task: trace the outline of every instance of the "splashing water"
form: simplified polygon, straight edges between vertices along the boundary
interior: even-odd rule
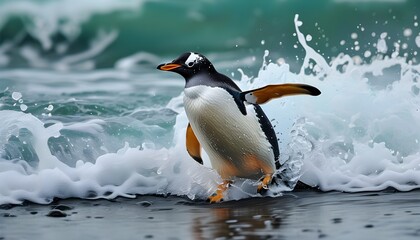
[[[419,143],[420,131],[417,126],[420,119],[418,82],[420,67],[406,62],[406,59],[393,54],[391,58],[378,55],[372,62],[359,65],[350,55],[341,54],[328,65],[322,57],[307,46],[303,37],[298,37],[306,52],[305,61],[300,74],[290,78],[313,84],[319,87],[322,92],[322,97],[310,99],[296,98],[288,100],[288,104],[294,106],[289,112],[295,112],[301,118],[293,124],[290,147],[304,156],[301,181],[325,191],[336,190],[352,192],[357,191],[374,191],[392,187],[402,191],[412,190],[419,187],[420,181],[420,147]],[[311,58],[320,67],[313,77],[302,74]],[[299,36],[303,36],[297,27],[298,15],[295,19],[296,30]],[[269,109],[268,114],[277,117],[274,112]],[[383,51],[378,49],[379,54]]]
[[[312,43],[313,39],[299,30],[303,23],[295,16],[295,29],[297,38],[306,53],[299,73],[292,73],[282,59],[278,65],[267,60],[269,52],[265,53],[262,67],[255,78],[248,76],[239,69],[242,76],[238,83],[242,89],[251,89],[270,84],[289,82],[307,83],[317,87],[323,92],[319,97],[297,96],[269,102],[262,106],[278,132],[283,167],[281,172],[286,184],[271,190],[272,196],[291,189],[298,180],[325,191],[333,190],[353,192],[358,191],[376,191],[391,187],[404,191],[420,187],[420,131],[417,126],[420,120],[419,103],[419,66],[394,53],[390,58],[384,52],[384,48],[390,49],[385,39],[379,36],[376,55],[370,54],[371,62],[362,62],[355,56],[340,54],[329,62],[306,42]],[[208,158],[204,156],[205,166],[198,165],[190,158],[185,149],[185,129],[188,121],[182,106],[182,96],[172,98],[165,108],[171,111],[169,115],[177,113],[171,136],[169,146],[161,145],[146,140],[137,147],[131,143],[113,150],[111,144],[97,140],[112,137],[106,133],[112,121],[93,118],[78,122],[63,122],[59,119],[42,121],[30,113],[11,110],[0,110],[0,182],[0,203],[20,203],[25,200],[41,203],[50,203],[54,197],[113,198],[118,196],[133,197],[137,194],[169,194],[186,196],[192,199],[204,199],[212,193],[221,179],[210,167]],[[84,149],[82,155],[74,152],[92,143],[75,140],[68,140],[73,147],[62,146],[73,158],[70,164],[53,146],[69,132],[74,132],[95,137],[97,146],[94,154]],[[255,182],[246,180],[237,182],[227,197],[233,199],[254,196]],[[56,104],[46,103],[40,108],[50,116],[60,109]],[[120,76],[123,81],[128,77],[117,69],[126,69],[126,58],[112,74]],[[15,91],[10,97],[12,103],[22,99],[22,93]],[[84,58],[83,54],[66,61],[69,64]],[[129,114],[135,116],[141,111],[144,115],[144,110],[135,110]],[[158,110],[158,117],[165,118],[162,112]],[[16,152],[25,157],[14,157]],[[137,59],[144,55],[132,55]],[[162,130],[153,128],[154,133]],[[120,84],[122,90],[127,88]]]

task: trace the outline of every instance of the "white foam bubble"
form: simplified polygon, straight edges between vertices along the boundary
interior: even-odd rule
[[[404,28],[403,35],[406,37],[410,37],[412,34],[412,29],[408,28],[406,28],[405,30]]]
[[[420,35],[418,35],[417,37],[416,35],[415,42],[418,48],[420,48]]]
[[[51,105],[48,105],[45,109],[48,111],[52,111],[54,107],[52,106],[54,105],[49,104]]]
[[[21,104],[20,107],[21,111],[26,111],[28,108],[28,106],[24,104]]]
[[[371,56],[372,54],[368,49],[366,52],[365,50],[364,57],[366,57],[367,58]]]
[[[377,49],[378,53],[385,53],[389,50],[388,49],[386,42],[384,38],[379,38],[381,39],[378,39],[377,45]]]
[[[17,101],[22,98],[22,94],[19,92],[13,92],[12,95],[12,99],[16,101]]]

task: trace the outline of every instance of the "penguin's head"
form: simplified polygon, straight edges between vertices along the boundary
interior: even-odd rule
[[[183,76],[187,80],[196,74],[204,72],[211,72],[215,71],[215,70],[211,62],[204,56],[199,53],[189,52],[181,55],[181,56],[169,63],[164,64],[160,64],[157,69],[165,71],[170,71],[175,72]]]

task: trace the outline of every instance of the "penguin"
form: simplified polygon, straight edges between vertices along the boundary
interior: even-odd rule
[[[305,94],[316,96],[321,94],[320,90],[312,86],[304,84],[286,84],[270,85],[256,89],[243,91],[237,86],[233,80],[217,71],[212,63],[204,55],[193,52],[186,52],[171,62],[157,66],[158,70],[174,72],[185,78],[185,84],[183,100],[185,110],[189,123],[186,130],[186,149],[190,156],[199,163],[204,164],[201,155],[201,148],[208,154],[212,168],[216,170],[223,180],[213,195],[209,196],[208,201],[214,203],[222,201],[226,191],[235,178],[241,178],[258,180],[257,193],[263,194],[274,181],[276,170],[280,168],[279,158],[280,154],[277,137],[273,127],[260,105],[266,103],[272,99],[290,95]]]

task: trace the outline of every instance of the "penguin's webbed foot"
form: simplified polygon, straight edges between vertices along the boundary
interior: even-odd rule
[[[218,188],[215,193],[208,197],[207,201],[211,203],[218,203],[223,201],[224,193],[229,187],[232,182],[228,180],[225,180],[223,183],[218,186]]]
[[[273,178],[272,174],[267,174],[262,178],[261,178],[260,182],[257,188],[257,193],[262,194],[263,194],[268,190],[268,186],[272,183]]]
[[[212,203],[218,203],[223,201],[223,193],[221,193],[218,189],[214,194],[208,197],[207,202]]]

